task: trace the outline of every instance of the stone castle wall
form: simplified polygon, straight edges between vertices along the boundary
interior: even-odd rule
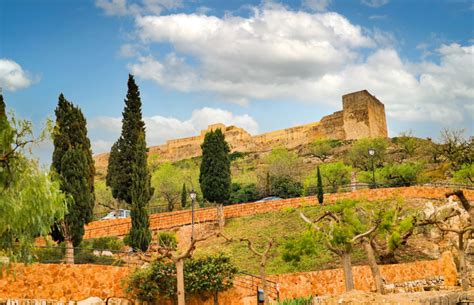
[[[253,136],[243,129],[235,126],[226,126],[222,124],[211,125],[197,136],[171,140],[162,145],[154,146],[149,148],[149,154],[158,156],[160,161],[176,161],[201,155],[201,145],[207,132],[211,130],[221,129],[225,135],[226,140],[231,147],[231,151],[248,152],[265,152],[277,147],[285,147],[290,149],[324,138],[330,139],[349,140],[371,137],[388,137],[384,105],[367,90],[347,94],[342,97],[343,105],[343,110],[324,117],[318,122],[298,126]],[[95,157],[97,168],[106,167],[108,159],[108,154],[100,154]]]

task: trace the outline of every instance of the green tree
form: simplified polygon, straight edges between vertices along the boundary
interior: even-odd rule
[[[420,146],[421,143],[420,140],[414,137],[411,131],[406,131],[408,132],[402,132],[398,137],[394,138],[394,141],[401,149],[405,159],[413,157]]]
[[[121,135],[112,147],[109,159],[108,170],[106,178],[107,186],[111,187],[114,198],[132,204],[132,196],[131,192],[134,173],[134,163],[136,159],[135,152],[140,135],[145,133],[145,125],[142,119],[142,115],[141,108],[142,106],[139,89],[136,84],[133,76],[129,74],[128,83],[128,90],[125,101],[125,107],[123,112],[122,127]]]
[[[407,186],[413,185],[423,180],[421,174],[424,167],[422,163],[416,163],[408,162],[401,164],[389,164],[381,168],[375,169],[375,175],[376,183],[379,184],[392,187]],[[368,183],[372,183],[372,173],[373,172],[369,171],[359,173],[359,180]]]
[[[324,198],[324,192],[323,190],[322,179],[319,165],[317,168],[317,197],[319,204],[323,204]]]
[[[257,187],[255,183],[246,184],[232,183],[231,188],[231,192],[229,202],[234,204],[237,203],[244,203],[254,201],[259,199],[260,195]]]
[[[301,183],[289,176],[278,176],[274,177],[271,177],[271,183],[272,195],[277,196],[283,198],[289,198],[300,197],[303,192],[303,187]]]
[[[38,138],[33,137],[31,121],[17,120],[12,115],[10,121],[7,117],[3,97],[0,93],[0,216],[0,252],[4,252],[9,257],[20,260],[30,260],[36,237],[48,235],[55,220],[63,218],[66,211],[65,196],[61,191],[59,181],[43,171],[36,160],[27,158],[26,153],[31,143],[38,143],[44,140],[49,133],[48,128],[44,130]]]
[[[61,93],[59,97],[58,105],[55,111],[56,117],[56,124],[54,128],[53,138],[54,148],[52,160],[52,169],[57,173],[61,183],[61,188],[64,193],[68,195],[68,212],[63,220],[56,225],[52,235],[53,238],[58,241],[65,241],[67,248],[67,259],[69,263],[74,263],[73,246],[78,246],[82,240],[84,233],[84,225],[93,220],[94,196],[94,176],[95,172],[90,143],[87,133],[86,121],[79,107],[74,106],[71,102],[67,101]]]
[[[313,222],[301,213],[300,214],[303,220],[311,225],[316,238],[326,246],[326,248],[340,257],[344,272],[346,291],[354,290],[354,283],[352,271],[352,253],[354,248],[360,240],[374,232],[377,227],[375,224],[372,228],[370,223],[366,222],[366,218],[358,207],[358,202],[349,200],[337,201],[334,205],[323,207],[320,216]]]
[[[267,165],[267,171],[271,177],[284,176],[299,178],[301,174],[301,160],[295,152],[291,152],[285,148],[275,148],[265,157],[264,161]]]
[[[213,297],[215,305],[219,305],[218,298],[218,293],[230,289],[233,285],[233,281],[238,271],[238,270],[231,262],[229,257],[228,257],[221,254],[216,256],[210,256],[202,258],[186,260],[184,269],[185,273],[185,284],[187,294],[197,296]]]
[[[338,192],[339,186],[350,183],[350,176],[352,169],[351,167],[344,164],[343,162],[339,161],[339,162],[324,164],[321,167],[321,171],[323,180],[326,185],[330,186],[333,192]]]
[[[334,148],[340,145],[340,141],[336,140],[320,139],[311,144],[310,148],[310,152],[315,156],[319,158],[322,162],[324,162],[333,154]]]
[[[171,163],[167,162],[160,165],[153,175],[152,180],[153,185],[157,192],[156,196],[167,203],[167,207],[168,211],[173,211],[175,206],[177,203],[179,198],[182,193],[181,184],[184,178],[180,169]]]
[[[187,200],[188,194],[187,192],[185,183],[183,183],[181,194],[181,207],[184,209],[185,208],[187,204]]]
[[[220,129],[208,132],[205,136],[204,142],[201,146],[202,152],[202,160],[200,168],[200,175],[199,180],[202,192],[205,199],[210,202],[223,204],[228,201],[230,194],[231,178],[229,152],[230,151],[228,143],[225,140],[224,135]]]
[[[473,184],[474,182],[474,163],[470,163],[472,164],[464,164],[459,170],[454,173],[453,177],[453,181],[459,183],[469,184]]]
[[[145,135],[143,131],[139,136],[133,162],[133,171],[131,191],[132,201],[131,216],[132,224],[128,238],[128,243],[134,250],[138,249],[144,252],[147,250],[151,240],[151,232],[149,226],[149,216],[146,208],[151,196],[152,189],[150,183],[151,178],[147,166],[147,150],[145,142]]]
[[[350,164],[354,167],[367,171],[372,169],[371,166],[372,161],[371,158],[373,159],[374,165],[376,167],[382,166],[386,158],[386,152],[388,145],[387,139],[381,138],[365,138],[356,141],[352,146],[350,151],[348,153],[347,158]],[[375,156],[370,156],[368,152],[369,149],[375,149]]]

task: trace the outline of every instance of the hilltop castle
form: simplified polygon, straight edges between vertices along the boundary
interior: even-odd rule
[[[197,136],[171,140],[162,145],[149,147],[149,155],[159,155],[159,160],[166,161],[175,161],[201,155],[201,145],[207,132],[219,128],[223,131],[232,151],[247,152],[261,152],[268,151],[275,147],[283,146],[290,149],[301,145],[310,143],[320,138],[347,140],[358,139],[370,137],[387,137],[387,128],[384,104],[366,90],[346,94],[342,96],[343,110],[334,113],[323,117],[321,121],[253,136],[243,129],[235,126],[226,126],[222,124],[214,124],[209,126]],[[107,164],[108,154],[100,154],[95,157],[97,167],[101,167]]]

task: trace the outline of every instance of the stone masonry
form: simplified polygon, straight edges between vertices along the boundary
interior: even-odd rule
[[[216,129],[221,129],[225,135],[226,141],[231,145],[231,151],[248,152],[265,152],[277,147],[284,147],[291,149],[312,142],[317,139],[328,139],[351,140],[365,138],[388,137],[384,104],[366,90],[345,94],[342,98],[343,110],[334,113],[323,117],[321,121],[253,136],[243,129],[236,126],[226,126],[222,124],[214,124],[209,126],[197,136],[171,140],[162,145],[149,147],[149,155],[157,155],[160,161],[174,161],[201,156],[201,145],[207,132]],[[105,168],[108,161],[108,153],[95,155],[96,167]]]

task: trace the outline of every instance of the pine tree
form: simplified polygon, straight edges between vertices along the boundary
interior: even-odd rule
[[[322,181],[320,170],[320,168],[318,165],[317,170],[317,196],[319,204],[323,204],[324,196]]]
[[[131,193],[133,172],[135,156],[135,152],[140,134],[145,132],[145,125],[142,119],[140,93],[133,76],[129,74],[128,85],[128,90],[125,101],[125,107],[123,113],[121,136],[113,146],[111,152],[109,159],[108,171],[106,179],[107,186],[111,187],[114,198],[124,201],[130,204],[132,203],[132,197]],[[150,198],[154,190],[150,187]],[[148,202],[149,198],[146,201]]]
[[[149,226],[149,217],[146,208],[151,196],[150,175],[147,168],[147,151],[144,132],[142,132],[139,136],[136,148],[132,171],[132,185],[130,190],[132,201],[131,215],[132,221],[132,226],[128,238],[128,243],[134,250],[138,249],[145,252],[148,248],[151,241],[151,234]]]
[[[90,142],[87,133],[86,121],[80,109],[65,99],[64,95],[60,93],[58,105],[55,111],[56,117],[56,124],[54,128],[53,138],[54,148],[52,160],[52,169],[57,173],[61,183],[61,190],[69,197],[68,211],[63,221],[59,223],[53,228],[52,236],[56,241],[61,241],[65,240],[68,245],[69,253],[69,262],[73,262],[72,251],[71,247],[79,245],[82,240],[84,233],[84,225],[91,221],[93,217],[94,197],[94,177],[95,171]]]
[[[223,204],[226,203],[230,196],[231,177],[229,151],[230,151],[228,143],[227,143],[221,130],[217,128],[217,130],[208,132],[205,136],[204,142],[201,146],[202,152],[202,160],[200,168],[200,175],[199,180],[202,192],[205,199],[210,202]]]
[[[187,203],[187,192],[185,183],[183,183],[183,185],[181,195],[181,205],[183,209],[186,207]]]

